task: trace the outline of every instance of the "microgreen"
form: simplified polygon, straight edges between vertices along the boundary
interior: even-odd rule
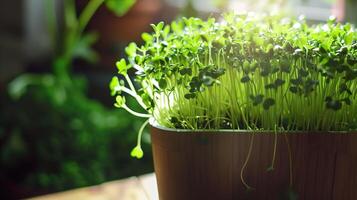
[[[211,18],[206,21],[195,18],[184,18],[166,25],[162,22],[156,25],[152,25],[154,32],[141,34],[145,44],[138,46],[133,43],[127,47],[126,52],[128,56],[127,61],[120,60],[117,66],[120,74],[125,75],[130,88],[120,85],[118,80],[113,81],[120,86],[120,91],[111,83],[112,94],[122,96],[123,92],[136,98],[149,114],[138,114],[142,116],[153,117],[160,125],[173,128],[194,129],[229,129],[290,130],[318,131],[331,130],[335,131],[356,129],[357,113],[357,33],[351,25],[338,23],[332,18],[324,24],[309,26],[302,17],[297,20],[284,18],[277,16],[239,15],[227,14],[220,23]],[[128,68],[126,62],[137,71],[135,79],[141,86],[140,90],[136,91],[126,73]]]

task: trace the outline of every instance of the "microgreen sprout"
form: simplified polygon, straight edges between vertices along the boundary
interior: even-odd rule
[[[138,137],[137,140],[137,144],[133,149],[131,152],[131,156],[134,157],[138,158],[138,159],[142,158],[144,154],[142,149],[141,146],[141,140],[144,129],[147,124],[148,124],[149,120],[146,120],[142,125],[139,131]]]
[[[326,23],[309,27],[303,17],[297,20],[284,18],[277,16],[241,15],[227,14],[221,23],[211,18],[206,21],[195,18],[183,18],[166,25],[162,22],[153,26],[153,33],[142,33],[144,43],[141,47],[132,42],[125,50],[128,57],[117,62],[118,71],[124,78],[128,87],[116,77],[110,82],[111,94],[117,97],[116,105],[139,117],[153,117],[160,126],[182,129],[220,129],[294,131],[345,131],[357,129],[357,33],[351,24],[340,24],[332,17]],[[134,112],[125,105],[125,95],[132,96],[149,114]],[[142,87],[137,91],[126,71],[132,68],[136,70],[135,80]],[[137,145],[134,156],[140,155],[140,149]],[[275,153],[270,167],[274,167]]]

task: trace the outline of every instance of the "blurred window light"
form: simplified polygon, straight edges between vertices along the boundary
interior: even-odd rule
[[[202,12],[217,12],[218,10],[216,6],[216,4],[220,2],[226,1],[228,0],[165,0],[168,4],[173,6],[181,8],[184,7],[191,1],[193,6],[195,10]]]
[[[291,10],[296,14],[300,14],[305,15],[308,19],[318,21],[324,21],[329,18],[329,16],[337,14],[333,12],[334,5],[337,1],[341,1],[339,0],[290,0],[291,2]]]
[[[321,20],[326,20],[329,16],[333,14],[333,5],[342,0],[257,0],[253,1],[245,0],[230,0],[231,6],[228,6],[236,12],[262,11],[273,12],[283,12],[298,16],[303,14],[308,19],[320,21]]]
[[[253,12],[282,12],[288,14],[297,16],[304,15],[308,19],[316,21],[325,21],[329,16],[334,15],[340,20],[344,20],[344,2],[347,0],[170,0],[166,0],[168,4],[178,7],[184,7],[190,1],[191,1],[193,6],[197,11],[210,12],[218,12],[224,10],[233,11],[238,13]]]

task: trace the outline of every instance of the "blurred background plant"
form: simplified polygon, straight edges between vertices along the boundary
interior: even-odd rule
[[[135,135],[131,134],[137,125],[134,120],[123,113],[106,108],[100,103],[89,98],[86,93],[89,88],[85,77],[72,73],[72,67],[74,59],[80,59],[85,62],[92,63],[96,62],[98,57],[92,46],[97,39],[97,34],[85,32],[86,26],[99,7],[104,4],[119,17],[125,14],[134,4],[135,0],[90,0],[78,15],[74,0],[63,0],[63,12],[61,16],[56,14],[55,0],[44,0],[46,11],[46,19],[49,30],[52,47],[51,71],[40,73],[23,73],[10,82],[8,86],[8,94],[1,95],[1,105],[7,105],[2,107],[0,124],[1,130],[0,139],[0,170],[1,196],[10,199],[46,192],[50,192],[100,183],[109,180],[152,171],[151,159],[142,162],[130,159],[124,151],[129,151],[131,141],[135,141]],[[58,15],[64,19],[57,19]]]
[[[114,64],[117,59],[125,56],[124,49],[130,41],[141,42],[141,33],[150,30],[150,24],[160,21],[169,22],[179,16],[195,16],[203,18],[210,16],[220,17],[222,12],[230,10],[238,12],[256,11],[260,12],[286,9],[292,15],[304,14],[309,21],[324,21],[334,12],[341,15],[340,20],[356,22],[355,1],[350,0],[173,0],[14,0],[0,2],[0,187],[0,196],[4,199],[13,199],[95,184],[124,177],[142,174],[153,170],[151,158],[148,133],[144,135],[142,148],[146,154],[142,160],[131,159],[129,154],[136,140],[136,133],[140,126],[141,122],[121,110],[113,108],[113,100],[108,94],[108,81],[115,70]],[[128,99],[129,106],[140,111],[140,107]]]

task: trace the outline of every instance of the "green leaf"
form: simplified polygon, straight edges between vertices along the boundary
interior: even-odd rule
[[[351,45],[353,41],[353,36],[354,32],[350,31],[352,32],[348,32],[345,36],[344,38],[345,40],[345,44],[347,45]]]
[[[170,122],[174,124],[177,123],[179,123],[179,119],[176,117],[171,117]]]
[[[144,32],[141,36],[143,40],[147,43],[149,43],[153,41],[153,36],[151,34],[147,33]]]
[[[140,159],[142,158],[144,154],[142,148],[139,146],[137,146],[133,148],[130,154],[131,156],[135,158]]]
[[[251,95],[250,97],[253,102],[253,105],[256,106],[263,102],[264,95],[259,94],[255,96]]]
[[[274,83],[276,87],[278,87],[284,84],[285,82],[286,81],[279,78],[277,79],[276,79]]]
[[[302,80],[300,77],[296,79],[292,79],[290,80],[291,84],[295,85],[299,85],[302,84]]]
[[[332,101],[332,97],[331,96],[327,96],[326,98],[325,96],[325,101],[328,102],[328,101]]]
[[[120,61],[116,62],[116,66],[118,70],[118,73],[124,75],[128,74],[127,73],[127,71],[129,68],[126,63],[125,59],[123,57]]]
[[[271,98],[267,98],[264,100],[263,107],[266,111],[267,110],[272,106],[275,104],[275,100]]]
[[[351,102],[350,98],[345,98],[340,101],[342,101],[346,103],[346,105],[351,105],[352,104],[352,100]]]
[[[116,103],[114,105],[115,107],[120,108],[124,106],[126,102],[126,101],[125,97],[121,96],[117,96],[116,99]]]
[[[116,14],[117,16],[121,16],[123,15],[135,4],[136,0],[106,0],[106,5],[108,8],[110,10]]]
[[[36,74],[22,74],[17,77],[8,84],[8,90],[10,97],[14,99],[15,100],[17,100],[23,96],[27,91],[28,87],[32,85],[36,85],[50,87],[55,87],[55,81],[56,77],[54,75],[50,74],[44,74],[40,75]]]
[[[207,86],[211,86],[215,83],[215,79],[209,76],[203,76],[202,81],[203,84]]]
[[[179,22],[173,21],[171,24],[171,28],[173,32],[178,33],[182,32],[183,28],[182,25],[182,21],[177,21]]]
[[[125,51],[129,58],[134,58],[136,55],[136,50],[137,46],[136,43],[132,42],[125,48]]]
[[[166,25],[163,31],[163,36],[166,37],[167,37],[170,32],[170,26],[168,25]]]
[[[329,38],[325,40],[321,43],[321,45],[326,51],[330,51],[331,46],[334,40],[332,39],[334,38]]]
[[[276,89],[277,87],[274,83],[270,83],[266,85],[265,84],[265,89]]]
[[[111,96],[113,96],[117,93],[117,89],[116,89],[120,84],[119,85],[119,81],[118,77],[114,76],[111,81],[109,85],[109,87],[111,91]]]
[[[192,75],[192,69],[190,68],[186,68],[179,70],[179,73],[182,75],[187,75],[185,74],[189,75]]]
[[[245,60],[243,63],[243,69],[245,72],[249,72],[250,70],[250,65],[249,61]]]
[[[349,73],[346,73],[345,79],[347,80],[345,81],[350,81],[356,79],[357,77],[357,67],[355,70],[351,70],[347,72]]]
[[[196,94],[194,93],[189,93],[187,94],[186,94],[183,96],[187,99],[191,99],[196,97]]]
[[[84,35],[74,44],[73,57],[74,58],[79,58],[91,63],[96,63],[99,59],[99,57],[97,53],[92,49],[92,45],[96,42],[98,38],[98,34],[94,33],[89,33]]]
[[[246,83],[250,81],[250,77],[247,75],[246,75],[242,77],[240,81],[243,83]]]
[[[298,87],[294,86],[292,86],[288,89],[293,93],[294,93],[294,94],[298,92]]]
[[[284,64],[280,66],[280,70],[283,72],[288,73],[290,73],[290,69],[291,71],[289,64]]]
[[[299,76],[304,77],[308,76],[309,72],[307,70],[303,69],[299,69],[298,72]]]
[[[162,22],[160,22],[156,25],[154,24],[150,24],[156,34],[159,34],[161,30],[162,30],[164,26],[164,22],[160,21]]]
[[[339,55],[345,56],[348,52],[348,47],[347,46],[343,46],[337,51]]]
[[[350,95],[352,95],[352,92],[348,87],[346,83],[342,83],[342,85],[341,83],[339,87],[339,91],[342,95],[342,93],[346,92]]]
[[[216,79],[221,76],[225,73],[225,69],[223,68],[218,68],[216,69],[215,69],[211,71],[210,72],[210,76],[215,79]]]
[[[326,107],[329,109],[335,110],[336,111],[341,109],[342,108],[342,104],[341,101],[335,100],[331,100],[326,102]]]
[[[164,77],[160,79],[159,82],[159,86],[161,89],[165,89],[167,86],[167,82],[165,78]]]
[[[162,21],[158,23],[156,27],[157,29],[157,31],[159,31],[163,30],[164,25],[164,21],[163,23]]]

